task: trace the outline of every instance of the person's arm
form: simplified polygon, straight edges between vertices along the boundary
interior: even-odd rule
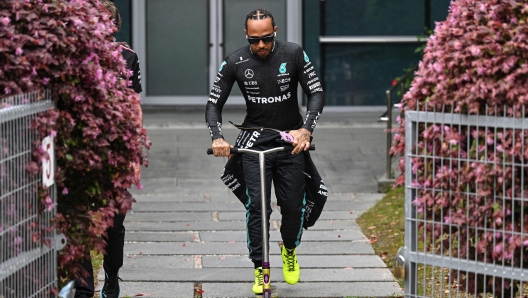
[[[311,136],[314,130],[325,105],[325,98],[321,83],[315,71],[315,68],[304,51],[299,47],[294,54],[299,81],[304,92],[308,97],[306,118],[301,128],[297,130],[290,131],[290,133],[294,138],[293,146],[295,147],[291,154],[295,154],[309,149]]]
[[[142,92],[141,79],[141,75],[139,61],[137,54],[135,55],[134,56],[134,61],[132,65],[132,69],[133,73],[131,78],[130,79],[132,82],[132,87],[134,91],[138,94]]]
[[[142,91],[141,81],[141,77],[139,61],[138,57],[136,53],[134,53],[132,65],[131,64],[132,76],[129,78],[132,83],[131,87],[136,93],[140,94]],[[140,102],[138,102],[137,105],[138,110],[139,114],[139,120],[141,124],[142,122],[142,110]]]
[[[229,95],[235,80],[235,66],[227,58],[220,67],[218,74],[212,87],[206,107],[205,120],[211,134],[213,154],[216,156],[229,156],[230,147],[229,143],[224,140],[222,132],[222,109]]]
[[[127,67],[132,70],[132,74],[130,78],[131,84],[129,87],[135,91],[138,95],[142,92],[141,81],[140,69],[138,56],[135,52],[131,51],[133,54],[130,65],[128,60],[127,63]],[[134,171],[135,177],[139,183],[141,179],[141,164],[133,162],[130,164]],[[139,125],[143,126],[142,125],[143,115],[140,101],[138,100],[135,105],[138,113],[138,117]]]

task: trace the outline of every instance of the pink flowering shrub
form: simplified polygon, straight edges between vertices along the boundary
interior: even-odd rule
[[[418,136],[412,152],[423,156],[412,158],[413,186],[419,188],[413,202],[423,221],[420,227],[426,251],[450,255],[464,259],[493,263],[515,268],[528,268],[528,219],[527,204],[522,199],[528,197],[527,169],[528,157],[528,131],[505,129],[486,128],[484,122],[480,127],[421,123],[418,128]],[[434,34],[428,41],[423,58],[410,89],[402,101],[402,113],[409,110],[447,111],[466,114],[495,115],[501,117],[523,117],[523,109],[528,107],[528,1],[500,0],[459,0],[452,3],[447,20],[437,25]],[[456,279],[460,289],[473,293],[481,293],[486,289],[500,296],[509,297],[517,285],[513,281],[479,274],[467,273],[459,276],[453,271],[452,282]],[[396,134],[391,152],[403,155],[405,151],[405,123],[400,119],[400,127],[395,130]],[[405,162],[402,156],[399,168],[405,173]],[[405,182],[403,173],[397,180],[397,186]]]
[[[50,90],[56,106],[56,111],[43,113],[33,125],[42,138],[48,135],[55,136],[56,178],[58,197],[58,212],[55,223],[60,232],[65,234],[68,242],[66,248],[59,252],[59,275],[70,280],[82,272],[76,263],[78,259],[89,254],[91,248],[103,252],[105,244],[101,237],[117,212],[124,213],[131,208],[134,199],[127,189],[134,185],[141,187],[129,163],[147,164],[142,149],[151,145],[140,122],[139,96],[127,86],[129,73],[121,56],[119,46],[106,38],[116,29],[107,14],[100,11],[99,0],[0,0],[0,96],[46,88]],[[35,143],[34,160],[25,168],[33,174],[38,174],[43,152]],[[43,210],[50,207],[49,192],[43,188],[40,194]]]

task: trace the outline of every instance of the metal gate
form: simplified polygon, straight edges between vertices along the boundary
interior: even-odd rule
[[[37,134],[31,127],[32,121],[36,118],[38,113],[55,108],[48,92],[42,91],[28,93],[0,98],[0,298],[39,297],[52,297],[52,291],[57,289],[57,265],[56,252],[64,246],[65,238],[61,235],[57,235],[50,222],[55,215],[55,208],[43,209],[38,197],[39,191],[43,183],[42,174],[30,175],[26,169],[28,162],[32,161],[32,151],[35,145],[42,141]],[[49,186],[49,206],[55,206],[57,197],[55,185]]]
[[[528,175],[528,120],[525,111],[512,108],[500,110],[487,107],[488,115],[466,115],[443,111],[406,111],[405,119],[405,248],[402,254],[406,268],[405,287],[405,297],[528,297],[528,253],[528,184],[523,183]],[[473,177],[479,170],[497,174],[486,176],[485,182]],[[518,118],[496,116],[512,113]],[[508,141],[506,135],[515,136]],[[491,189],[482,185],[493,185]]]

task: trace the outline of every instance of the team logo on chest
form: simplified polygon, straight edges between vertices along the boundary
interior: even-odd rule
[[[250,69],[246,69],[245,72],[245,77],[249,79],[250,79],[254,76],[254,72]]]
[[[287,69],[286,71],[286,63],[282,63],[279,68],[279,72],[282,74],[286,73]]]

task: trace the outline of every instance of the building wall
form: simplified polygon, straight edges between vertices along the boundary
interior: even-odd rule
[[[132,30],[131,7],[131,0],[113,0],[120,13],[122,20],[122,24],[120,32],[116,33],[116,38],[118,41],[125,42],[130,45],[132,44]]]
[[[323,79],[328,105],[385,105],[385,90],[389,88],[393,79],[404,74],[406,70],[416,66],[422,55],[414,51],[424,42],[397,42],[403,37],[411,39],[424,34],[428,28],[434,28],[434,22],[445,20],[450,0],[401,0],[397,1],[377,0],[304,0],[304,27],[304,48],[315,64]],[[320,43],[320,36],[343,37],[349,41],[330,43]],[[369,37],[376,41],[362,42],[358,37]]]
[[[287,23],[301,14],[303,46],[322,79],[327,99],[327,105],[348,106],[385,105],[385,91],[390,87],[393,80],[417,64],[422,54],[415,51],[423,42],[417,42],[417,36],[423,36],[428,28],[434,29],[434,21],[441,21],[446,18],[450,0],[281,0],[254,1],[250,0],[198,0],[190,2],[186,0],[114,0],[121,13],[123,24],[117,39],[136,46],[139,56],[143,58],[141,62],[146,92],[142,95],[145,103],[178,104],[202,104],[206,101],[210,83],[224,56],[234,49],[245,44],[241,33],[245,11],[263,5],[273,13],[279,26],[279,40],[287,40]],[[244,103],[235,85],[231,102]],[[327,37],[343,38],[343,42],[327,42]],[[140,16],[144,16],[142,21],[131,17],[139,15],[137,1],[143,3],[139,9]],[[206,44],[217,47],[218,51],[206,51]],[[214,13],[214,9],[221,9],[217,17]],[[367,36],[371,41],[360,41]],[[407,38],[403,43],[399,37]]]

